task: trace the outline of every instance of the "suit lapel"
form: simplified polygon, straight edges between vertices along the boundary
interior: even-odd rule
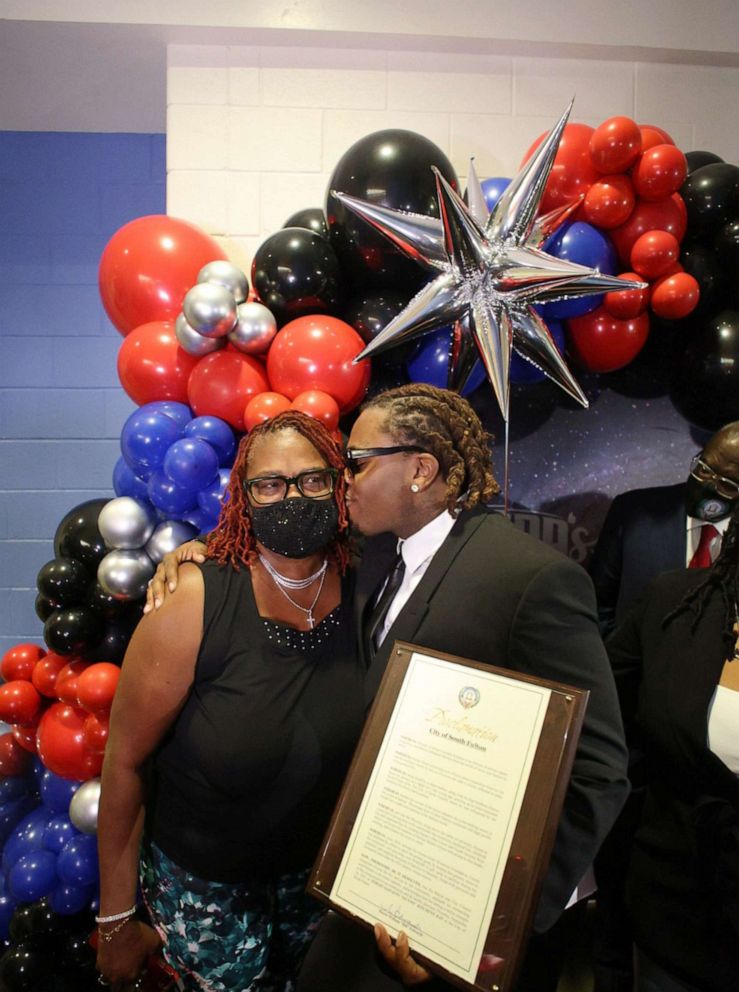
[[[382,534],[365,542],[357,575],[357,582],[354,600],[354,617],[357,634],[359,655],[366,665],[368,664],[364,650],[363,623],[366,612],[380,585],[387,576],[391,564],[395,557],[398,538],[391,534]]]
[[[449,534],[430,562],[420,582],[390,628],[367,673],[365,692],[368,704],[373,699],[385,670],[393,643],[398,639],[412,643],[428,611],[430,602],[436,590],[446,575],[453,562],[464,546],[489,514],[483,507],[472,511],[462,513]],[[385,569],[388,563],[386,558]]]

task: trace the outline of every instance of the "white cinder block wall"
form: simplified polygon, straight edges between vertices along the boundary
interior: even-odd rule
[[[623,114],[667,129],[682,150],[708,149],[735,163],[739,163],[739,69],[730,67],[574,59],[532,58],[426,51],[285,47],[170,46],[168,51],[167,213],[191,220],[222,240],[233,260],[248,270],[254,250],[296,210],[322,205],[328,179],[340,156],[355,140],[375,130],[397,126],[418,131],[441,146],[463,180],[472,154],[479,177],[514,174],[527,148],[541,132],[551,127],[574,93],[576,99],[572,120],[595,125],[611,115]]]

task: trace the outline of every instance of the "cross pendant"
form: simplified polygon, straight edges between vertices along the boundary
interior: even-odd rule
[[[307,618],[307,622],[308,622],[311,629],[314,627],[315,621],[313,616],[312,609],[308,610]]]

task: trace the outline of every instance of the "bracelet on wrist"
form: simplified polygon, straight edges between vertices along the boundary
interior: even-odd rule
[[[137,912],[137,906],[135,903],[132,907],[120,913],[106,916],[96,916],[94,921],[98,924],[114,923],[132,916]]]
[[[99,937],[103,942],[108,943],[128,924],[133,920],[133,915],[127,915],[108,930],[103,930],[98,927],[98,933]]]

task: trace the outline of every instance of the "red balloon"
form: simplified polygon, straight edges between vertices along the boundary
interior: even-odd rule
[[[644,313],[630,320],[620,320],[611,316],[602,305],[586,315],[570,319],[568,323],[572,349],[579,363],[586,369],[593,372],[610,372],[622,368],[634,359],[646,342],[649,330],[649,315]]]
[[[244,423],[246,431],[250,431],[259,424],[271,419],[290,408],[290,400],[285,396],[277,392],[266,391],[255,396],[247,403],[244,413]]]
[[[209,261],[227,259],[221,247],[212,237],[188,222],[163,215],[149,215],[131,221],[116,232],[103,250],[99,270],[99,286],[103,304],[112,323],[124,335],[140,325],[153,321],[174,321],[181,310],[184,296],[196,282],[198,273]]]
[[[642,290],[630,290],[619,292],[611,292],[604,295],[603,305],[606,311],[613,317],[623,320],[633,319],[646,311],[649,301],[649,287],[647,286]],[[635,272],[627,272],[619,274],[618,279],[642,281],[640,276]]]
[[[37,753],[37,730],[39,719],[28,725],[13,725],[11,731],[14,739],[23,749],[33,754]]]
[[[637,239],[647,231],[658,230],[668,231],[680,242],[684,236],[687,224],[687,220],[684,203],[678,193],[673,196],[657,201],[638,200],[634,209],[627,222],[611,231],[610,236],[623,264],[629,267],[631,250]]]
[[[660,144],[650,148],[642,154],[632,171],[633,184],[638,195],[646,200],[658,200],[677,192],[687,176],[687,161],[685,156],[674,144]]]
[[[294,398],[291,405],[292,409],[300,411],[309,415],[322,422],[329,432],[333,432],[338,426],[340,412],[338,404],[332,396],[319,390],[307,390]]]
[[[697,280],[691,275],[685,272],[678,272],[670,275],[666,275],[654,283],[651,291],[650,302],[652,309],[657,316],[672,320],[683,318],[693,311],[699,302],[700,290]]]
[[[103,755],[105,748],[109,734],[109,719],[108,715],[100,713],[94,713],[87,716],[84,723],[83,731],[83,735],[85,746],[92,754]]]
[[[268,355],[267,366],[270,380],[274,389],[293,399],[306,390],[319,390],[327,393],[336,400],[343,414],[354,408],[365,395],[370,379],[370,362],[364,360],[355,365],[351,362],[365,346],[361,337],[350,325],[339,319],[324,315],[308,315],[289,322],[275,336]]]
[[[39,713],[41,708],[41,697],[30,681],[23,679],[16,679],[0,685],[0,719],[6,723],[23,725],[32,723]]]
[[[179,345],[172,322],[156,321],[139,326],[125,338],[119,350],[117,367],[120,381],[127,394],[139,405],[161,400],[171,400],[187,404],[187,386],[189,377],[198,362],[198,358],[187,353]]]
[[[58,675],[69,662],[69,657],[60,655],[50,650],[46,656],[40,659],[34,667],[31,680],[38,692],[45,696],[54,698],[56,694],[56,683]]]
[[[15,776],[25,774],[30,766],[31,756],[15,739],[11,731],[0,735],[0,776]]]
[[[666,273],[679,257],[680,246],[674,235],[662,230],[653,230],[645,233],[637,239],[631,249],[630,258],[632,267],[639,275],[648,279],[654,279]]]
[[[0,662],[0,674],[5,681],[20,679],[30,680],[35,666],[39,659],[43,658],[46,653],[44,649],[34,643],[21,643],[15,645],[6,652]]]
[[[584,194],[593,183],[599,179],[600,175],[591,162],[589,144],[594,129],[587,125],[575,123],[565,126],[555,159],[540,206],[540,213],[545,213],[557,207],[566,205]],[[542,134],[531,146],[524,157],[523,162],[528,160],[546,135]]]
[[[86,670],[90,663],[79,659],[67,663],[60,671],[56,679],[55,689],[57,698],[73,706],[77,706],[77,693],[79,676]]]
[[[592,164],[599,172],[608,174],[622,172],[629,168],[641,152],[641,134],[638,125],[630,118],[622,116],[615,116],[606,120],[596,128],[590,139],[589,148]]]
[[[37,735],[38,754],[46,768],[58,775],[67,779],[85,780],[98,775],[102,767],[102,755],[91,754],[84,744],[84,724],[88,714],[82,709],[60,702],[51,705],[44,714],[39,724]]]
[[[262,364],[250,356],[235,351],[225,350],[212,353],[201,358],[189,377],[187,401],[198,416],[211,415],[225,420],[238,431],[244,431],[244,415],[245,407],[250,398],[269,389],[269,384]]]
[[[642,138],[642,153],[648,149],[659,144],[674,144],[672,137],[663,129],[655,125],[640,125],[640,130]]]
[[[92,713],[107,712],[111,706],[120,675],[120,668],[112,663],[100,662],[89,666],[77,679],[77,700],[80,707]]]
[[[632,182],[629,177],[622,174],[604,175],[591,186],[585,196],[582,207],[583,216],[588,223],[603,229],[612,229],[624,223],[630,215],[634,207],[636,199]]]

